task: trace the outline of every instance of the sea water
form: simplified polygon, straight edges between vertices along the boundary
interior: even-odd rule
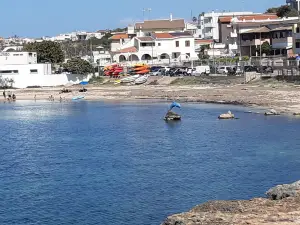
[[[294,182],[299,179],[300,157],[300,120],[284,117],[266,117],[260,114],[246,114],[247,109],[239,107],[202,104],[182,104],[182,109],[176,111],[184,116],[181,122],[167,123],[162,119],[168,108],[168,103],[106,103],[81,101],[68,103],[32,102],[21,102],[0,105],[0,135],[1,139],[0,158],[0,224],[10,225],[15,224],[32,224],[55,225],[60,224],[159,225],[168,215],[189,210],[194,206],[209,200],[244,199],[262,196],[267,189],[277,184]],[[218,115],[230,110],[241,119],[224,121],[217,119]]]

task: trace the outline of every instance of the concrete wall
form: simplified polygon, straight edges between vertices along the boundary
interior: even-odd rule
[[[37,63],[37,56],[36,52],[0,52],[0,65],[11,64],[15,65],[24,64],[33,64]]]
[[[67,83],[77,84],[84,80],[84,81],[88,81],[92,76],[93,75],[83,76],[85,75],[67,74],[58,74],[48,75],[32,74],[30,75],[3,75],[0,77],[4,78],[13,79],[14,81],[13,87],[18,88],[25,88],[29,86],[42,86],[46,87],[53,86],[59,86],[69,84]]]

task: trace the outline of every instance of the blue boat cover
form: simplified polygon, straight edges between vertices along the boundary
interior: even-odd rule
[[[172,110],[174,107],[181,108],[181,105],[178,103],[174,101],[170,106],[170,110]]]

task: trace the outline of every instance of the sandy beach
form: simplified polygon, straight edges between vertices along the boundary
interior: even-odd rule
[[[109,85],[96,85],[90,84],[87,86],[88,92],[84,94],[86,100],[117,101],[131,101],[144,100],[167,101],[176,100],[182,102],[200,102],[226,104],[230,104],[262,107],[268,109],[274,109],[283,114],[292,114],[300,112],[300,86],[298,85],[273,80],[265,81],[260,81],[248,84],[242,84],[238,82],[231,82],[227,84],[220,82],[204,84],[190,85],[174,85],[169,82],[161,82],[156,85],[127,86]],[[64,87],[49,87],[29,89],[20,89],[12,90],[16,95],[18,100],[34,100],[35,95],[37,100],[47,100],[51,94],[57,102],[61,97],[67,101],[71,100],[75,96],[83,94],[77,91],[82,87],[78,86],[71,87],[72,93],[58,94]]]

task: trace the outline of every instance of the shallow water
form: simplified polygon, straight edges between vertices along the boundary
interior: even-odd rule
[[[265,117],[261,115],[243,113],[249,109],[231,106],[220,106],[205,104],[184,104],[180,112],[184,116],[181,123],[165,123],[162,119],[169,105],[162,103],[155,104],[107,103],[81,101],[72,103],[24,102],[0,105],[1,114],[0,185],[0,224],[41,224],[45,225],[70,224],[156,225],[161,223],[167,215],[188,210],[197,204],[214,199],[246,199],[263,195],[268,188],[280,183],[288,183],[299,179],[300,155],[299,146],[300,120],[283,117]],[[229,109],[234,113],[240,120],[222,121],[216,120],[217,116]]]

